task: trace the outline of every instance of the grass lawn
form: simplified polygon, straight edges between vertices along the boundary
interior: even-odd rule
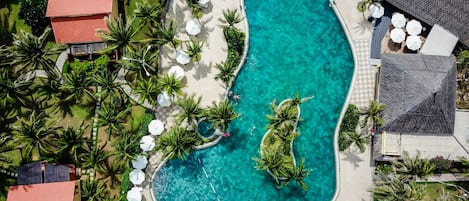
[[[22,29],[27,32],[31,33],[31,28],[29,25],[25,24],[25,20],[23,19],[19,19],[19,13],[21,8],[19,0],[6,0],[5,4],[9,6],[8,7],[10,11],[10,16],[9,21],[10,19],[10,24],[15,23],[15,32],[18,33],[19,33],[21,29]]]
[[[446,192],[451,194],[452,195],[456,195],[458,194],[458,190],[454,187],[439,183],[422,183],[418,185],[426,185],[426,190],[424,196],[423,201],[433,201],[438,199],[443,192]],[[462,187],[466,189],[466,190],[469,189],[469,182],[448,182],[448,183],[461,186]]]

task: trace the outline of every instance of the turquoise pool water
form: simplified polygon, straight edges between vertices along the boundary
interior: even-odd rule
[[[212,128],[210,122],[204,120],[200,122],[199,122],[197,127],[197,131],[203,138],[207,138],[212,136],[214,134],[215,130],[215,129]]]
[[[222,140],[217,146],[196,152],[186,161],[175,160],[170,162],[158,172],[153,184],[155,195],[159,201],[172,200],[188,201],[203,200],[243,201],[306,200],[326,201],[331,199],[335,190],[335,164],[333,148],[333,133],[346,96],[353,72],[353,60],[349,45],[340,25],[326,0],[298,0],[294,1],[272,0],[245,0],[250,29],[250,49],[246,62],[235,83],[233,91],[242,96],[235,109],[243,115],[230,126],[231,136]],[[277,190],[270,176],[264,172],[255,170],[252,157],[258,156],[259,144],[265,131],[267,121],[265,115],[270,112],[268,103],[275,99],[279,101],[292,96],[296,91],[302,96],[316,96],[302,105],[302,120],[299,125],[300,136],[294,142],[294,149],[297,159],[305,157],[305,166],[312,170],[311,175],[305,180],[311,190],[303,192],[294,181],[283,190]]]

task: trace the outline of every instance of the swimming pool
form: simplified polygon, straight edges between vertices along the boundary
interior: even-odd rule
[[[326,0],[302,0],[292,1],[270,0],[244,0],[248,17],[250,30],[250,48],[246,62],[238,77],[232,90],[241,96],[240,102],[234,108],[243,115],[231,124],[229,129],[231,136],[224,139],[214,147],[196,152],[186,161],[174,160],[169,162],[157,173],[153,185],[154,192],[159,201],[170,200],[225,200],[229,201],[246,200],[267,200],[330,200],[334,194],[336,180],[333,140],[334,130],[347,94],[353,71],[353,60],[350,48],[340,24]],[[251,158],[259,155],[259,146],[267,124],[266,114],[270,113],[269,103],[274,99],[279,101],[293,96],[296,91],[303,97],[314,96],[316,97],[302,105],[302,120],[299,125],[300,136],[295,140],[294,151],[297,158],[305,157],[305,166],[313,171],[305,180],[310,190],[305,192],[294,182],[282,190],[277,190],[270,176],[263,171],[257,171],[254,167],[255,163]]]

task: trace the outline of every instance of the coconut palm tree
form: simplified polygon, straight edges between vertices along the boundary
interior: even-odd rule
[[[300,163],[290,171],[288,178],[286,181],[281,183],[282,184],[278,186],[278,188],[282,188],[289,184],[290,181],[295,180],[302,189],[306,191],[308,190],[308,186],[307,185],[304,181],[305,178],[309,175],[311,171],[307,169],[304,168],[304,158],[302,158]]]
[[[239,15],[236,9],[226,9],[228,10],[223,10],[223,14],[224,18],[220,18],[219,21],[227,25],[229,26],[227,27],[232,27],[236,24],[242,21],[242,19]]]
[[[81,180],[81,200],[84,201],[93,201],[104,200],[109,194],[108,189],[105,185],[104,181],[96,180],[92,180],[88,178],[84,180]]]
[[[278,127],[278,128],[272,130],[273,134],[276,136],[277,136],[284,141],[289,142],[299,136],[299,133],[294,131],[294,125],[290,124],[286,124],[286,125]],[[286,143],[288,146],[289,148],[289,143]]]
[[[118,132],[122,130],[123,128],[122,124],[126,122],[126,118],[129,113],[130,113],[131,109],[131,107],[127,107],[127,108],[121,111],[116,108],[116,105],[112,104],[102,104],[101,109],[97,111],[98,116],[97,125],[98,127],[103,126],[107,126],[106,130],[108,135],[108,140],[110,140],[113,131]]]
[[[0,68],[9,68],[13,59],[11,56],[10,51],[10,50],[7,46],[3,45],[0,45]]]
[[[10,155],[10,154],[7,153],[15,149],[11,142],[12,139],[11,139],[10,135],[8,135],[4,133],[0,133],[0,144],[3,146],[0,146],[0,167],[5,168],[9,168],[7,167],[13,166],[12,159]]]
[[[194,122],[198,120],[198,119],[202,113],[202,109],[200,107],[201,97],[197,97],[197,99],[196,100],[195,95],[190,95],[192,96],[185,96],[182,98],[178,100],[176,104],[182,109],[182,113],[178,116],[177,121],[178,124],[181,124],[185,119],[187,123],[187,124],[193,127],[195,127]]]
[[[113,143],[114,151],[114,160],[123,162],[127,162],[136,157],[141,153],[140,146],[140,139],[143,135],[144,134],[139,135],[132,132],[130,131],[124,130],[120,132],[119,133],[119,134]]]
[[[124,22],[123,16],[119,15],[118,19],[106,17],[105,18],[106,25],[108,30],[97,30],[97,36],[103,40],[107,45],[107,47],[101,51],[104,52],[117,51],[117,58],[120,58],[120,55],[124,54],[129,51],[133,50],[133,44],[139,42],[136,38],[137,33],[142,29],[142,25],[136,22],[134,18],[128,18],[127,22]]]
[[[370,136],[365,134],[354,132],[344,132],[343,135],[345,135],[348,142],[346,143],[348,146],[347,148],[353,144],[359,149],[360,153],[364,153],[364,152],[366,149],[366,145],[370,143],[371,142],[370,137]]]
[[[155,76],[151,76],[150,78],[146,79],[138,79],[136,85],[133,89],[135,93],[139,95],[139,101],[142,102],[146,100],[151,104],[154,105],[157,103],[157,98],[156,98],[158,94],[161,91],[158,84],[158,78]]]
[[[212,106],[208,108],[208,109],[204,111],[204,115],[206,118],[211,124],[213,128],[220,128],[221,132],[225,132],[231,122],[240,116],[240,114],[236,113],[234,110],[233,105],[227,100],[225,100],[218,103],[212,102]]]
[[[108,159],[105,163],[104,161],[104,169],[100,170],[97,170],[100,172],[100,176],[102,176],[102,179],[107,182],[110,182],[110,186],[108,187],[112,188],[115,187],[116,184],[120,183],[122,177],[121,176],[124,171],[124,163],[121,163],[124,161],[117,160],[115,159],[111,162],[110,163]]]
[[[21,119],[19,127],[15,130],[15,143],[21,147],[22,154],[25,158],[25,160],[32,159],[33,157],[33,152],[37,152],[39,159],[44,156],[53,152],[56,143],[58,132],[58,127],[55,127],[53,121],[48,120],[47,116],[44,111],[33,111],[27,119]]]
[[[415,158],[411,158],[408,152],[404,151],[403,155],[404,155],[402,162],[400,161],[395,161],[394,164],[396,167],[398,172],[410,175],[414,175],[420,177],[425,178],[430,174],[432,173],[435,168],[435,165],[430,162],[429,160],[423,159],[420,158],[420,151],[417,151],[417,156],[416,154]]]
[[[368,122],[369,118],[370,120],[370,117],[377,126],[384,125],[384,120],[380,115],[380,113],[384,111],[386,108],[386,106],[385,105],[380,103],[375,100],[373,100],[370,102],[370,106],[367,108],[362,108],[360,112],[361,115],[365,115],[364,122],[363,120],[362,127],[365,127]]]
[[[278,184],[279,182],[279,178],[288,175],[288,171],[284,166],[285,162],[286,163],[285,159],[287,159],[283,154],[283,148],[281,147],[276,147],[274,148],[264,148],[262,149],[262,153],[260,158],[253,157],[252,159],[256,162],[255,168],[258,170],[270,171],[273,178]]]
[[[236,76],[235,76],[234,72],[235,73],[237,66],[231,61],[226,61],[228,62],[224,62],[215,65],[215,68],[219,70],[219,71],[215,76],[215,80],[220,80],[224,83],[226,88],[229,88],[231,85]]]
[[[186,42],[186,46],[187,50],[185,51],[189,56],[193,62],[199,62],[201,59],[202,48],[204,44],[204,43],[198,40],[194,37],[191,37],[190,41]]]
[[[176,96],[180,96],[184,94],[183,93],[182,89],[184,86],[181,81],[181,80],[175,78],[174,74],[168,75],[169,74],[165,74],[162,78],[157,81],[159,81],[159,85],[163,91],[164,91],[169,95],[172,97]]]
[[[136,2],[136,8],[134,11],[135,16],[143,20],[145,25],[152,24],[159,24],[162,20],[162,15],[164,10],[162,5],[157,1],[153,3],[146,0],[145,0],[141,2]]]
[[[107,144],[107,142],[106,142],[100,146],[96,145],[93,145],[96,143],[90,142],[88,144],[87,142],[85,148],[86,152],[82,154],[80,160],[83,161],[82,166],[82,168],[86,169],[91,168],[96,171],[101,171],[105,169],[105,163],[109,158],[112,154],[104,150]]]
[[[297,107],[290,106],[286,106],[278,107],[275,104],[271,103],[270,105],[272,110],[274,114],[270,115],[267,115],[267,119],[269,120],[269,128],[276,128],[290,124],[294,125],[298,119],[298,114]]]
[[[407,176],[403,175],[396,175],[391,178],[387,177],[383,177],[385,180],[381,182],[378,182],[376,186],[373,190],[374,196],[375,199],[380,200],[398,201],[402,200],[411,201],[423,200],[424,190],[425,187],[421,185],[417,185],[415,181]]]
[[[42,34],[38,37],[31,34],[22,30],[21,30],[19,34],[13,34],[13,45],[9,47],[10,52],[13,59],[12,65],[16,67],[16,72],[21,72],[41,69],[46,71],[50,79],[56,79],[60,76],[55,67],[55,63],[52,58],[60,53],[65,47],[56,44],[52,45],[47,45],[47,39],[51,31],[51,30],[48,26]]]
[[[152,72],[156,73],[158,70],[158,63],[159,51],[157,48],[153,48],[151,47],[153,46],[149,45],[145,48],[138,48],[138,51],[132,51],[127,54],[124,58],[125,62],[121,60],[120,62],[123,66],[125,68],[132,71],[137,72],[140,77],[142,77],[142,73],[145,73],[146,76],[150,76],[150,72]]]
[[[181,40],[177,39],[176,36],[177,32],[176,28],[174,24],[174,20],[171,20],[168,25],[161,27],[154,28],[150,37],[151,39],[150,43],[160,46],[167,44],[171,47],[175,49],[177,49],[181,43]]]
[[[85,136],[85,132],[88,126],[84,126],[83,120],[76,128],[68,126],[63,130],[59,132],[57,144],[57,151],[59,156],[58,161],[65,164],[71,163],[79,166],[82,162],[80,158],[81,155],[86,152],[85,149],[86,144],[92,142],[87,138]]]
[[[61,90],[66,91],[66,93],[70,95],[64,100],[66,101],[73,101],[77,103],[86,95],[93,98],[93,94],[91,89],[89,88],[93,85],[93,80],[83,72],[76,71],[72,71],[72,72],[64,74],[63,79],[64,79],[64,83],[60,88]]]
[[[21,103],[24,107],[26,105],[25,102],[25,97],[27,94],[27,88],[33,83],[30,81],[21,81],[17,79],[16,79],[12,76],[10,74],[6,68],[0,68],[0,106],[5,107],[18,106],[17,102]]]
[[[111,94],[117,97],[119,92],[115,91],[117,90],[121,90],[120,85],[120,83],[116,82],[115,81],[118,75],[118,72],[107,69],[98,74],[92,78],[95,84],[96,84],[101,88],[100,92],[97,93],[98,96],[101,96],[102,100],[104,100]]]
[[[156,146],[156,150],[161,150],[163,153],[163,157],[168,157],[171,159],[178,158],[184,160],[186,156],[187,156],[193,151],[195,146],[201,144],[202,142],[201,138],[196,135],[195,131],[183,129],[185,128],[174,127],[168,132],[162,134],[158,141]]]

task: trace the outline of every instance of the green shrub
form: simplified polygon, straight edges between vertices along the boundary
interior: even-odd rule
[[[37,35],[41,34],[44,30],[50,23],[49,19],[47,19],[45,15],[46,13],[47,4],[48,0],[22,0],[21,3],[21,9],[19,15],[20,17],[24,19],[26,24],[31,26],[33,35]]]
[[[241,55],[244,49],[245,35],[245,34],[236,28],[234,27],[224,27],[224,30],[223,28],[225,38],[228,44],[228,51],[233,50],[237,52]]]
[[[435,172],[440,173],[449,171],[452,167],[452,160],[450,160],[441,156],[438,156],[431,159],[430,160],[431,163],[435,165]]]
[[[137,132],[138,135],[144,135],[148,133],[148,124],[152,121],[154,117],[150,110],[147,110],[144,115],[140,124],[139,130]]]
[[[355,105],[351,104],[349,104],[342,120],[339,131],[338,141],[339,147],[339,151],[343,151],[347,149],[352,144],[352,140],[348,140],[348,136],[344,133],[349,132],[355,132],[355,130],[359,122],[359,117],[360,117],[358,109]]]

